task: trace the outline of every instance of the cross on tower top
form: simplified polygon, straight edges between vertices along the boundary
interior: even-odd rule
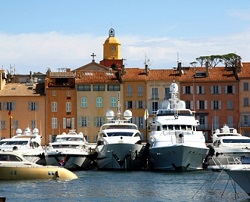
[[[92,56],[92,62],[96,61],[95,60],[95,56],[96,56],[93,52],[91,56]]]

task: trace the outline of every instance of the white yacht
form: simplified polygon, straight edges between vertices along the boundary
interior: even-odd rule
[[[56,166],[44,166],[33,163],[29,161],[25,158],[23,156],[19,151],[0,151],[0,180],[34,180],[41,179],[45,180],[54,179],[69,180],[78,178],[74,173],[64,168]]]
[[[231,164],[249,164],[250,162],[250,138],[245,136],[240,135],[235,128],[230,128],[226,125],[225,125],[220,129],[216,129],[214,134],[213,135],[213,143],[210,147],[211,152],[209,152],[211,157],[210,158],[208,162],[208,167],[210,168],[214,168],[214,166],[226,165]]]
[[[22,133],[22,130],[17,128],[15,136],[11,138],[6,138],[1,140],[0,143],[0,150],[3,151],[10,151],[17,150],[22,153],[23,156],[29,161],[34,163],[43,164],[45,163],[44,149],[41,145],[41,141],[42,137],[43,136],[39,135],[39,130],[35,127],[32,132],[31,132],[30,128],[26,128]]]
[[[57,135],[54,142],[50,143],[48,147],[46,147],[46,152],[45,156],[47,165],[53,165],[57,166],[59,165],[71,170],[84,170],[89,169],[89,168],[91,161],[90,156],[91,158],[92,148],[88,143],[85,138],[82,132],[78,133],[77,134],[75,130],[69,130],[69,132],[67,133],[63,133],[59,135]]]
[[[141,134],[136,124],[129,122],[132,117],[132,113],[129,109],[124,112],[124,120],[120,120],[120,112],[118,112],[116,119],[112,110],[107,110],[106,116],[109,122],[102,125],[98,135],[96,151],[98,155],[97,158],[97,168],[100,170],[138,170],[142,169],[143,159],[143,153],[144,147],[142,143]]]
[[[197,131],[196,129],[199,123],[195,118],[194,112],[189,109],[186,109],[185,102],[177,98],[178,92],[178,85],[175,83],[171,83],[170,88],[171,98],[163,102],[161,109],[157,110],[156,115],[152,124],[152,131],[150,132],[149,143],[150,141],[149,154],[149,168],[156,170],[183,171],[187,171],[203,169],[203,163],[208,151],[208,149],[205,143],[205,139],[204,135],[202,131]]]

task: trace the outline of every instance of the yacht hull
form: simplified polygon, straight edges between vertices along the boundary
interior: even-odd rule
[[[13,166],[2,166],[4,167],[0,167],[0,174],[1,172],[0,180],[29,180],[42,179],[46,180],[55,179],[68,180],[73,179],[77,179],[76,175],[70,171],[64,168],[48,166],[35,167],[33,166],[19,166],[21,167]]]
[[[67,169],[72,170],[86,170],[90,168],[90,160],[86,154],[80,155],[82,154],[74,154],[56,153],[57,152],[53,153],[46,154],[46,164],[49,165],[58,166],[62,166]]]
[[[208,151],[208,148],[204,147],[205,148],[200,148],[196,147],[181,145],[174,145],[172,146],[163,147],[151,148],[149,150],[150,155],[149,164],[150,168],[154,170],[159,170],[180,171],[188,171],[199,170],[203,169],[203,163]]]
[[[238,185],[250,196],[250,169],[245,169],[247,170],[241,169],[228,169],[230,170],[225,170],[226,172]]]
[[[116,143],[118,144],[115,144],[101,145],[97,147],[97,151],[98,155],[97,158],[97,168],[100,170],[141,170],[143,165],[143,154],[142,156],[144,146],[140,144]]]

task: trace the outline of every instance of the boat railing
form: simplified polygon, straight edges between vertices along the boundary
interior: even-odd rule
[[[226,163],[223,162],[223,164],[220,159],[215,157],[212,157],[212,164],[215,164],[213,165],[223,168],[221,167],[225,168],[226,165],[237,165],[242,164],[242,162],[239,157],[225,157],[224,156],[225,160]]]

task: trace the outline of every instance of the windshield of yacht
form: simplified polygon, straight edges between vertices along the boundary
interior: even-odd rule
[[[223,139],[223,143],[250,143],[250,139]]]
[[[4,154],[0,154],[0,161],[21,161],[23,160],[19,157],[14,155]]]
[[[0,145],[27,145],[28,143],[28,141],[2,141],[1,140]]]
[[[53,148],[69,148],[73,149],[76,148],[81,146],[79,145],[72,145],[66,144],[68,145],[64,144],[66,145],[53,145]]]
[[[109,132],[106,134],[110,137],[111,136],[133,136],[134,133],[132,132]]]
[[[84,141],[84,139],[83,138],[75,137],[59,137],[61,138],[56,138],[55,142],[59,142],[70,141]]]

